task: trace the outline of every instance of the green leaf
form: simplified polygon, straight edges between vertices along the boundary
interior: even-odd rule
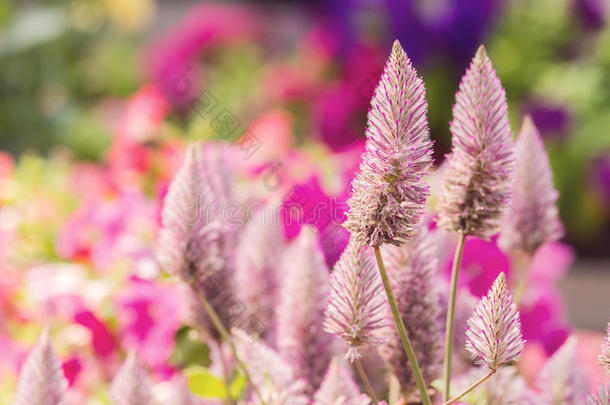
[[[241,374],[237,374],[233,380],[230,385],[230,394],[232,398],[236,399],[240,398],[242,393],[246,386],[246,381],[245,377]]]
[[[195,394],[201,397],[208,398],[218,398],[222,399],[226,398],[226,394],[227,390],[225,385],[222,380],[212,375],[206,368],[200,367],[194,367],[183,370],[188,382],[189,389]]]

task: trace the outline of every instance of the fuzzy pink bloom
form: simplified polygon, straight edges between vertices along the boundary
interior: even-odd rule
[[[519,313],[508,290],[504,273],[501,273],[490,289],[487,296],[482,298],[475,308],[472,316],[468,321],[466,348],[477,362],[485,363],[492,371],[505,364],[517,361],[520,357],[524,346],[524,342],[521,332]]]
[[[400,245],[415,234],[430,188],[422,179],[429,173],[432,163],[432,143],[429,138],[424,83],[418,76],[409,59],[398,41],[395,41],[392,50],[372,99],[368,117],[366,150],[363,155],[359,173],[352,184],[352,196],[348,203],[350,208],[345,226],[360,243],[373,246],[388,244]]]
[[[277,286],[278,282],[277,265],[283,252],[285,243],[275,204],[269,204],[251,219],[241,234],[235,254],[235,272],[234,276],[236,295],[246,308],[249,313],[256,316],[259,321],[264,325],[268,333],[274,322],[274,314],[277,303]]]
[[[300,235],[287,250],[282,261],[281,269],[284,274],[280,295],[280,301],[277,311],[277,346],[281,355],[295,370],[299,377],[303,377],[308,381],[310,394],[319,387],[323,374],[331,360],[331,344],[333,336],[324,332],[323,327],[324,314],[329,290],[329,277],[323,254],[318,243],[315,229],[305,225],[301,230]]]
[[[606,385],[600,384],[596,393],[591,393],[587,400],[587,405],[606,405],[610,404],[610,386]]]
[[[439,203],[440,224],[447,229],[460,233],[488,237],[498,229],[503,210],[509,199],[514,168],[513,144],[508,118],[505,92],[482,45],[481,45],[461,82],[456,97],[451,125],[452,139],[452,153],[446,158],[448,162],[444,192]]]
[[[336,357],[331,362],[320,387],[314,396],[313,405],[368,405],[372,402],[367,395],[361,394],[359,389],[352,377],[350,371]]]
[[[606,371],[606,372],[610,373],[610,322],[609,322],[606,329],[607,333],[602,343],[601,350],[599,357],[599,362]]]
[[[113,405],[153,405],[152,385],[146,372],[142,366],[135,352],[130,352],[125,362],[114,377],[110,390],[110,397]]]
[[[569,405],[580,405],[584,403],[588,394],[588,384],[586,376],[582,368],[578,362],[577,353],[577,338],[572,335],[563,345],[546,363],[540,374],[538,385],[542,392],[543,403]]]
[[[558,240],[563,236],[563,226],[558,216],[558,210],[556,202],[559,195],[553,184],[553,177],[547,153],[539,133],[530,117],[526,115],[516,145],[516,171],[511,200],[506,215],[508,220],[504,221],[499,241],[499,245],[506,250],[520,250],[532,255],[541,245]]]
[[[374,263],[370,247],[360,244],[353,238],[343,253],[331,275],[330,285],[331,289],[324,326],[326,331],[337,335],[346,341],[349,347],[346,357],[351,361],[360,357],[359,346],[370,344],[376,345],[383,341],[382,334],[383,328],[388,325],[385,317],[387,303],[385,299],[380,278]]]
[[[299,379],[294,370],[278,353],[268,346],[255,338],[238,329],[233,329],[233,335],[240,358],[246,363],[254,384],[259,390],[267,405],[309,405],[309,400],[305,392],[307,385],[303,379]],[[249,404],[260,405],[259,399],[252,392]]]
[[[223,149],[217,145],[204,145],[200,143],[191,143],[188,148],[184,162],[171,183],[165,199],[162,214],[162,228],[159,235],[158,259],[164,269],[177,275],[187,282],[201,282],[210,276],[224,269],[227,264],[230,228],[217,219],[217,212],[229,199],[228,175],[223,168],[227,166],[222,160]]]
[[[417,236],[403,247],[387,246],[382,250],[383,257],[401,316],[414,349],[417,354],[418,361],[425,380],[430,382],[438,377],[442,361],[443,332],[440,317],[441,310],[435,277],[437,263],[433,240],[425,229],[421,228]],[[380,346],[380,353],[399,380],[404,391],[413,392],[416,388],[415,381],[398,334],[395,328],[390,328],[387,338]],[[388,308],[386,312],[387,322],[392,323],[392,316]]]
[[[28,357],[21,370],[14,400],[12,405],[64,405],[66,402],[66,392],[68,384],[63,372],[60,362],[55,353],[50,341],[48,328],[45,328],[40,337],[38,342]]]

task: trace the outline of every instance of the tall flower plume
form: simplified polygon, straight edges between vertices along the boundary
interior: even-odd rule
[[[111,401],[113,405],[153,405],[152,385],[146,372],[142,366],[135,352],[130,352],[126,360],[115,376],[111,385],[110,392]]]
[[[461,81],[453,110],[453,120],[450,127],[452,134],[452,150],[447,159],[448,164],[444,191],[439,203],[440,224],[449,230],[464,234],[488,237],[498,229],[500,218],[510,195],[514,167],[513,144],[509,125],[505,92],[482,45],[478,50],[470,66]]]
[[[508,290],[504,273],[501,273],[492,286],[486,297],[482,298],[475,308],[472,316],[468,321],[467,338],[466,347],[475,361],[486,364],[491,370],[495,370],[502,365],[516,361],[520,358],[524,345],[521,329],[519,313]]]
[[[360,243],[375,246],[386,244],[400,245],[415,234],[430,189],[422,179],[428,174],[432,164],[432,143],[430,139],[427,121],[427,106],[423,81],[419,78],[408,57],[398,41],[395,41],[392,50],[372,99],[368,117],[366,150],[363,155],[360,171],[352,185],[352,196],[348,203],[350,208],[345,226]]]
[[[610,322],[609,322],[606,329],[607,333],[602,343],[601,348],[601,352],[598,358],[600,364],[606,371],[606,372],[610,373]]]
[[[588,394],[587,390],[588,384],[587,379],[577,359],[577,342],[576,338],[572,336],[560,347],[546,363],[540,374],[538,385],[542,392],[543,403],[569,405],[579,405],[585,403]]]
[[[329,290],[329,277],[323,254],[317,240],[317,235],[314,228],[304,226],[296,240],[286,251],[282,263],[283,280],[280,293],[281,297],[277,312],[277,346],[281,355],[296,371],[299,377],[303,377],[308,381],[310,394],[318,388],[324,373],[331,359],[332,354],[331,347],[333,336],[324,332],[323,327],[324,314]]]
[[[434,245],[429,233],[422,227],[416,237],[402,247],[388,246],[381,250],[386,265],[392,288],[396,297],[397,305],[418,360],[425,381],[430,382],[438,377],[442,361],[442,325],[439,320],[441,311],[434,275],[437,263],[435,253]],[[404,391],[410,394],[415,388],[415,381],[410,368],[397,331],[394,327],[388,331],[388,337],[380,346],[380,354],[384,358],[398,378]],[[391,319],[389,309],[386,314],[389,323]]]
[[[254,314],[267,329],[271,328],[274,323],[274,312],[277,301],[277,288],[278,280],[277,269],[284,247],[284,238],[273,203],[269,204],[255,215],[246,226],[240,237],[235,254],[235,281],[236,295],[246,307],[250,313]]]
[[[236,327],[233,331],[236,347],[241,359],[248,365],[248,369],[254,384],[261,392],[262,397],[268,405],[306,405],[310,404],[306,391],[306,382],[296,376],[295,370],[288,363],[284,361],[278,353],[268,346]],[[260,405],[260,400],[256,395],[251,395],[251,405]]]
[[[516,170],[511,199],[507,212],[508,221],[504,221],[499,241],[500,245],[506,250],[520,250],[532,255],[542,244],[557,240],[563,236],[563,227],[559,219],[556,202],[559,195],[553,185],[553,177],[547,153],[539,133],[530,117],[526,115],[516,145]]]
[[[14,400],[12,405],[64,405],[66,400],[65,397],[68,384],[62,369],[61,364],[54,351],[50,341],[48,328],[45,328],[40,337],[38,342],[29,355],[21,370]]]
[[[368,344],[377,344],[382,342],[382,329],[388,324],[385,316],[387,303],[384,298],[380,277],[374,264],[370,247],[360,244],[352,238],[336,265],[331,275],[329,300],[326,312],[324,327],[327,332],[335,334],[344,339],[349,346],[347,357],[351,362],[360,356],[359,347]]]
[[[359,389],[352,377],[350,371],[337,358],[333,358],[329,367],[325,375],[320,387],[314,396],[313,405],[368,405],[372,402],[367,395],[361,394]]]
[[[587,405],[606,405],[610,404],[610,386],[601,384],[598,387],[598,392],[590,394],[587,400]]]

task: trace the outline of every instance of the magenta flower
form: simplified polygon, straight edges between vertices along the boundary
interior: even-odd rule
[[[352,184],[352,196],[348,203],[350,208],[344,225],[361,244],[378,246],[386,243],[400,245],[415,235],[429,192],[429,188],[422,178],[428,174],[432,164],[432,142],[430,141],[427,120],[427,105],[423,81],[419,78],[408,57],[398,41],[395,41],[391,53],[371,102],[366,133],[367,139],[366,148],[360,167],[360,172]]]
[[[500,246],[506,250],[520,250],[532,255],[541,245],[557,240],[563,236],[563,226],[559,220],[556,202],[559,195],[553,185],[553,176],[548,157],[542,139],[530,117],[526,115],[516,145],[516,159],[517,165],[511,200],[507,212],[508,220],[504,221],[499,240]]]
[[[584,403],[588,394],[588,384],[586,376],[577,359],[577,339],[571,336],[563,345],[546,363],[540,374],[538,385],[542,392],[542,398],[545,402],[543,403],[569,405],[579,405]]]
[[[62,370],[61,364],[55,353],[50,341],[48,328],[45,328],[40,337],[38,342],[31,352],[21,370],[14,400],[12,405],[64,405],[66,400],[66,392],[68,384]]]
[[[110,397],[113,405],[153,405],[152,385],[135,352],[130,352],[125,362],[114,377],[110,390]]]
[[[332,336],[323,331],[323,322],[329,288],[329,276],[322,252],[319,246],[315,230],[308,226],[304,226],[299,236],[287,250],[283,258],[281,268],[284,274],[280,295],[280,301],[277,311],[277,346],[281,355],[293,368],[297,373],[298,377],[302,377],[308,380],[310,393],[318,388],[324,373],[331,359],[331,348]]]
[[[418,362],[425,380],[431,381],[438,377],[442,361],[443,340],[442,323],[440,319],[441,310],[435,277],[437,262],[433,241],[425,229],[421,228],[417,236],[403,247],[387,246],[382,250],[383,257],[401,316],[413,347],[417,355]],[[399,380],[404,391],[410,393],[415,389],[416,385],[396,328],[392,328],[387,333],[388,337],[380,346],[380,353]],[[387,322],[392,324],[389,308],[386,312]]]
[[[320,387],[314,396],[313,405],[368,405],[372,402],[367,395],[361,394],[359,389],[352,377],[350,371],[335,357],[331,362],[325,375]]]
[[[461,81],[453,110],[453,119],[451,123],[452,141],[452,152],[447,158],[448,163],[445,188],[439,204],[440,224],[449,230],[464,234],[475,235],[485,238],[491,236],[498,228],[503,210],[509,199],[514,168],[513,145],[508,118],[505,92],[482,45]]]
[[[601,348],[601,352],[599,356],[599,362],[606,371],[610,374],[610,322],[609,322],[606,329],[607,333],[603,340]]]
[[[491,370],[495,370],[499,367],[519,360],[524,346],[524,341],[522,337],[518,310],[513,302],[508,290],[504,273],[501,273],[489,291],[488,295],[481,300],[474,310],[473,314],[468,322],[468,328],[466,332],[467,339],[466,348],[471,352],[473,359],[480,363],[485,363]]]
[[[360,245],[356,240],[352,238],[336,265],[331,275],[330,285],[331,289],[324,324],[325,331],[335,334],[345,340],[349,347],[346,357],[351,361],[361,357],[359,346],[370,344],[376,345],[382,342],[382,329],[387,326],[387,319],[385,318],[387,302],[384,298],[381,282],[374,263],[371,250],[368,246]]]

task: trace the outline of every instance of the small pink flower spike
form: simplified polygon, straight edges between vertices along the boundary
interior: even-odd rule
[[[111,385],[110,392],[111,401],[113,405],[153,405],[152,385],[146,372],[140,363],[138,358],[135,352],[130,352],[125,361],[115,376]]]
[[[370,405],[371,401],[367,395],[361,393],[350,372],[346,366],[340,362],[338,358],[333,358],[320,387],[314,396],[313,405]]]
[[[352,184],[352,196],[348,202],[349,208],[345,225],[360,244],[375,246],[386,244],[400,245],[415,235],[429,192],[429,186],[423,179],[430,171],[432,164],[432,143],[429,136],[424,84],[418,76],[409,59],[399,42],[395,41],[391,52],[371,102],[368,118],[366,150],[363,155],[359,173]]]
[[[38,342],[29,355],[21,370],[14,400],[12,405],[62,405],[66,404],[66,392],[68,384],[62,369],[61,364],[54,351],[49,338],[49,330],[47,326],[43,331]]]
[[[610,373],[610,322],[609,322],[606,330],[607,332],[601,346],[601,352],[599,356],[599,362],[601,366],[605,369],[607,373]]]
[[[326,312],[324,327],[325,331],[335,334],[345,340],[349,347],[346,357],[352,362],[361,356],[359,348],[364,345],[370,344],[375,345],[382,342],[383,329],[388,325],[385,315],[387,311],[380,277],[375,266],[370,246],[361,245],[352,238],[336,265],[331,275],[330,288],[330,296]]]
[[[475,361],[486,364],[491,370],[495,370],[501,366],[519,360],[524,346],[524,342],[521,331],[519,313],[508,290],[504,273],[500,273],[487,295],[477,305],[472,316],[468,321],[467,338],[466,347]]]
[[[456,95],[456,102],[453,108],[453,120],[450,126],[452,134],[452,152],[447,158],[447,168],[444,192],[439,203],[440,224],[450,231],[487,238],[498,230],[502,214],[510,196],[514,169],[514,147],[510,130],[505,92],[486,53],[485,49],[482,45],[478,50],[469,68],[463,77]]]
[[[511,199],[502,228],[499,243],[504,250],[519,250],[532,255],[541,245],[560,239],[563,235],[563,226],[558,216],[558,209],[556,203],[559,194],[553,185],[553,177],[547,153],[539,133],[530,117],[526,115],[516,145],[516,172]]]

